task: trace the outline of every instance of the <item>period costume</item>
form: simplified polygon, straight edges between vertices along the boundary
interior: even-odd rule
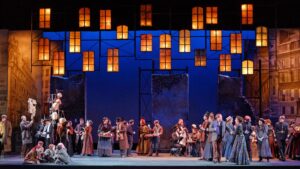
[[[51,123],[49,122],[51,121],[46,120],[46,126],[45,124],[42,134],[41,138],[42,137],[43,137],[45,141],[45,147],[48,147],[49,145],[54,143],[53,136],[54,131],[53,133],[53,131],[54,129]]]
[[[242,123],[244,135],[246,142],[247,149],[250,161],[252,161],[252,155],[251,142],[252,138],[251,140],[252,129],[251,122],[250,118],[248,121],[247,119]]]
[[[151,145],[150,149],[149,156],[152,156],[153,153],[155,153],[157,157],[159,153],[159,151],[158,153],[160,141],[160,137],[163,133],[163,128],[160,124],[156,124],[156,126],[155,124],[152,130],[151,130],[153,137],[151,137]],[[156,123],[158,123],[158,121],[153,122]]]
[[[265,124],[268,124],[268,131],[267,136],[268,134],[268,139],[272,155],[273,159],[275,157],[277,157],[277,147],[275,141],[275,133],[274,128],[271,124],[271,121],[270,124],[268,120],[268,123]]]
[[[70,157],[71,155],[71,158],[74,154],[74,130],[72,126],[73,125],[67,125],[66,128],[67,128],[66,141],[66,145],[67,151]]]
[[[130,156],[131,155],[131,151],[133,146],[133,134],[134,136],[133,123],[132,125],[133,120],[130,120],[128,125],[127,126],[127,131],[128,143],[128,147],[129,147],[127,151],[127,156]]]
[[[67,152],[66,148],[63,147],[65,146],[59,147],[59,144],[58,147],[55,153],[55,164],[65,165],[70,163],[71,161],[70,157]]]
[[[84,123],[80,124],[80,123],[76,125],[75,130],[76,135],[75,140],[75,151],[79,154],[81,154],[83,144],[82,140],[83,142],[83,137],[82,135],[84,131],[85,125],[84,127]]]
[[[225,133],[226,127],[226,125],[224,121],[223,120],[221,121],[215,121],[217,124],[216,132],[217,136],[217,138],[213,145],[214,161],[222,162],[221,161],[223,145],[223,141]]]
[[[112,146],[111,142],[112,136],[111,131],[112,129],[111,124],[103,124],[103,123],[99,125],[98,130],[98,144],[97,148],[98,152],[98,156],[103,157],[108,157],[112,155]]]
[[[147,155],[149,152],[151,144],[150,146],[150,140],[146,135],[150,133],[150,131],[147,125],[145,124],[144,124],[139,127],[139,137],[138,144],[136,150],[138,155]]]
[[[3,147],[2,145],[4,152],[11,152],[12,148],[11,150],[11,143],[12,129],[11,122],[7,120],[3,121],[1,121],[0,124],[0,130],[4,131],[3,132],[2,137],[2,141]]]
[[[31,147],[32,147],[32,140],[31,129],[33,122],[32,120],[31,122],[24,120],[23,119],[20,123],[21,134],[22,144],[22,149],[21,154],[23,157],[29,152]]]
[[[289,141],[287,146],[286,153],[290,159],[296,160],[300,160],[300,125],[298,124],[299,125],[293,124],[295,125],[292,125],[293,130],[291,134],[290,135]]]
[[[239,165],[247,165],[250,163],[249,158],[249,157],[246,144],[247,144],[245,138],[242,124],[238,124],[240,125],[237,125],[235,133],[236,134],[235,137],[233,145],[231,154],[229,160],[231,162],[233,162]]]
[[[40,146],[36,146],[32,148],[26,155],[24,159],[24,164],[39,164],[42,159],[42,155],[44,152],[44,148],[42,146],[38,147]]]
[[[62,123],[58,123],[57,128],[57,132],[56,130],[57,135],[57,139],[58,143],[63,143],[66,147],[67,145],[67,131],[66,124],[68,123],[64,122]]]
[[[263,158],[266,158],[269,162],[269,160],[272,156],[272,155],[269,144],[268,137],[267,132],[268,134],[268,129],[267,125],[263,124],[262,125],[258,125],[256,128],[257,145],[258,149],[259,160],[262,161]]]
[[[123,120],[119,121],[121,122],[118,122],[116,130],[117,130],[116,137],[116,141],[120,142],[119,143],[120,153],[121,157],[125,157],[127,154],[127,150],[129,146],[128,145],[127,130],[127,126]]]
[[[208,120],[204,120],[202,124],[201,125],[199,132],[200,132],[200,139],[199,137],[200,145],[200,153],[199,151],[201,158],[199,159],[203,159],[204,157],[203,158],[204,154],[204,150],[206,143],[206,141],[208,137],[208,131],[205,129],[207,129],[209,124]]]
[[[83,138],[83,142],[82,155],[92,155],[93,153],[93,144],[92,131],[92,127],[90,126],[86,126],[84,130]]]
[[[55,150],[50,149],[46,149],[44,153],[43,160],[43,162],[48,163],[53,163],[55,160]]]
[[[214,161],[218,160],[217,143],[218,135],[217,129],[219,132],[219,127],[217,121],[213,121],[211,122],[210,123],[208,129],[207,127],[208,134],[208,138],[205,146],[204,153],[204,159],[207,160],[214,160]]]
[[[288,124],[285,122],[277,122],[275,125],[275,133],[278,147],[279,159],[283,160],[284,162],[285,158],[286,142],[286,141],[288,134]]]
[[[192,127],[192,133],[189,133],[189,137],[188,142],[190,151],[189,149],[189,155],[195,157],[199,157],[200,155],[200,133],[195,124],[193,124]]]
[[[234,140],[235,134],[234,136],[235,132],[235,131],[234,127],[232,123],[227,123],[226,126],[226,130],[225,134],[224,139],[223,138],[225,145],[224,143],[225,149],[224,155],[227,161],[228,160],[230,159],[230,155],[231,153]]]

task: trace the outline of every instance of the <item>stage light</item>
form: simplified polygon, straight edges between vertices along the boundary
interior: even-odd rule
[[[44,29],[46,28],[50,28],[51,22],[51,8],[40,8],[39,11],[39,28],[43,28]]]
[[[140,26],[152,26],[152,5],[150,4],[144,4],[140,6]]]
[[[160,35],[160,48],[171,48],[171,35],[167,34],[164,34]]]
[[[242,54],[242,34],[238,33],[240,34],[230,34],[230,50],[231,54]]]
[[[72,31],[70,32],[69,43],[69,52],[72,53],[79,53],[81,50],[81,35],[80,31]]]
[[[140,41],[141,47],[141,52],[148,52],[152,51],[152,34],[142,34],[141,37],[141,43]]]
[[[206,24],[218,24],[218,7],[206,7]]]
[[[207,63],[206,54],[206,50],[204,49],[195,49],[194,56],[195,54],[195,65],[196,67],[200,66],[201,67],[205,67]]]
[[[220,72],[230,72],[231,70],[231,55],[229,54],[220,54],[220,64],[219,68]]]
[[[191,46],[190,31],[188,30],[180,30],[179,35],[179,52],[190,52],[191,48]]]
[[[160,49],[160,69],[163,70],[171,70],[171,49]]]
[[[119,50],[116,48],[109,48],[107,51],[107,71],[110,72],[118,72],[119,70]]]
[[[253,5],[251,4],[242,4],[241,7],[242,24],[246,25],[250,25],[253,24]]]
[[[192,10],[192,29],[196,29],[195,30],[199,29],[203,29],[204,27],[204,21],[203,8],[201,7],[193,7]]]
[[[256,46],[259,47],[267,47],[268,45],[268,32],[267,27],[261,26],[260,26],[256,28]]]
[[[213,50],[222,50],[222,31],[220,30],[211,30],[210,33],[210,49]]]
[[[110,30],[111,28],[111,10],[100,10],[100,30]]]
[[[254,65],[252,60],[244,60],[242,63],[242,75],[252,75],[254,71]]]
[[[45,38],[41,38],[39,39],[38,48],[38,60],[41,61],[49,61],[50,57],[50,44],[49,39]]]
[[[90,8],[80,8],[79,11],[79,27],[90,27]]]
[[[61,76],[65,74],[65,55],[64,51],[55,51],[53,54],[53,75]]]
[[[83,54],[83,71],[86,72],[90,72],[94,71],[94,51],[84,51]]]
[[[121,25],[117,26],[117,39],[128,39],[128,27],[125,25]]]

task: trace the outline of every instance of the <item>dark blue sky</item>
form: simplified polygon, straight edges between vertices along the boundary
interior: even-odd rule
[[[116,31],[101,31],[101,41],[99,41],[99,32],[91,32],[81,31],[81,51],[93,50],[95,53],[95,69],[101,71],[90,72],[86,73],[86,80],[87,84],[86,89],[87,98],[86,102],[87,118],[95,121],[97,125],[103,116],[107,116],[114,120],[118,116],[122,116],[126,119],[134,118],[138,121],[138,68],[151,68],[151,61],[134,59],[134,31],[129,31],[129,40],[116,40]],[[210,51],[209,42],[209,30],[206,31],[207,38],[205,41],[205,30],[198,30],[196,31],[191,31],[191,53],[179,53],[178,44],[178,31],[171,31],[172,39],[172,59],[186,58],[188,60],[172,60],[172,68],[178,69],[188,67],[189,72],[189,123],[200,123],[202,116],[206,111],[216,111],[217,107],[217,84],[219,60],[219,54],[230,54],[229,41],[230,33],[238,33],[241,31],[222,31],[223,37],[223,51]],[[148,31],[141,30],[136,32],[136,57],[141,58],[154,59],[156,69],[159,65],[159,35],[171,32],[162,30]],[[120,64],[118,73],[109,73],[106,71],[107,61],[107,48],[119,48]],[[69,34],[67,31],[66,56],[66,71],[71,70],[82,70],[82,57],[81,53],[76,54],[68,52],[69,47],[68,40]],[[194,48],[207,48],[207,67],[194,67]],[[153,52],[140,52],[140,41],[139,34],[151,33],[153,36]],[[65,32],[45,32],[43,35],[51,40],[65,40]],[[232,55],[232,69],[240,69],[243,56],[237,55]],[[242,39],[255,39],[255,31],[242,31]],[[146,112],[142,112],[142,115],[148,119],[152,116]],[[226,74],[234,76],[235,73]]]

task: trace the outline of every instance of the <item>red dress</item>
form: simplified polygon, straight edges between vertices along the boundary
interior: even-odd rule
[[[93,153],[93,143],[92,132],[92,128],[91,126],[87,126],[86,128],[85,126],[84,133],[85,131],[83,141],[82,155],[92,155]]]

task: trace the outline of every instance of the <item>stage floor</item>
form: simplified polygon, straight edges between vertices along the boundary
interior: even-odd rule
[[[73,160],[69,166],[107,166],[111,167],[115,166],[132,167],[136,166],[137,167],[170,167],[183,167],[212,166],[217,167],[226,166],[236,166],[236,164],[230,162],[214,163],[209,161],[199,160],[195,157],[179,157],[171,156],[166,153],[161,153],[159,157],[155,157],[141,156],[134,155],[131,157],[121,158],[118,153],[114,153],[112,157],[99,157],[95,155],[93,156],[84,156],[76,155],[71,158]],[[300,166],[300,161],[291,160],[287,160],[286,162],[279,161],[278,159],[271,159],[269,163],[265,160],[262,162],[257,162],[257,159],[253,159],[255,160],[250,164],[251,167],[255,167],[263,166],[267,167],[274,166]],[[18,155],[11,155],[5,157],[0,160],[0,166],[19,166],[23,165],[23,159]],[[51,165],[51,166],[56,164],[41,164],[42,166],[47,165],[47,166]],[[35,166],[40,166],[39,164]]]

